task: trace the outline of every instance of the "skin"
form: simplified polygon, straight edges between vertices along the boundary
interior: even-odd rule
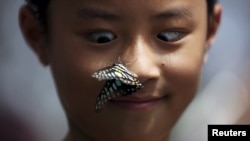
[[[67,116],[69,123],[69,132],[64,141],[136,141],[140,140],[147,141],[164,141],[168,140],[171,129],[195,95],[199,83],[200,75],[206,52],[213,41],[216,31],[220,21],[221,7],[216,4],[214,18],[209,20],[210,26],[208,27],[206,4],[206,0],[147,0],[143,1],[137,0],[129,0],[125,1],[117,0],[74,0],[70,1],[66,0],[52,0],[48,10],[49,15],[48,22],[48,34],[46,35],[41,32],[42,28],[35,17],[26,6],[21,7],[19,17],[20,25],[24,38],[37,55],[43,65],[50,66],[54,78],[58,93]],[[95,113],[94,108],[96,98],[104,83],[91,77],[92,73],[117,61],[119,55],[124,63],[132,62],[126,67],[131,71],[137,74],[144,87],[144,88],[127,99],[160,98],[156,103],[145,108],[128,108],[120,107],[112,103],[108,103],[100,113]],[[116,37],[109,42],[101,44],[95,42],[90,32],[100,33],[105,31],[110,35],[114,34]],[[165,31],[168,33],[176,32],[181,33],[180,36],[175,36],[174,40],[169,42],[159,39],[157,35]]]

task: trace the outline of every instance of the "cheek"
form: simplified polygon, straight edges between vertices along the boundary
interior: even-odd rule
[[[180,88],[182,89],[175,89],[178,91],[191,91],[195,90],[200,77],[201,65],[201,63],[196,61],[189,58],[190,59],[185,58],[187,59],[175,60],[173,60],[173,64],[168,68],[170,76],[168,77],[173,84],[173,87]]]
[[[172,98],[173,101],[171,103],[172,107],[176,107],[175,111],[181,111],[188,105],[195,95],[198,88],[201,70],[202,68],[203,53],[200,49],[199,53],[193,51],[187,52],[185,52],[166,57],[166,59],[164,67],[164,71],[163,75],[167,84],[168,84],[169,88]]]
[[[71,46],[65,42],[63,43],[59,43],[55,44],[51,47],[52,49],[50,55],[50,62],[51,68],[56,85],[59,96],[63,105],[67,112],[67,114],[71,115],[80,116],[75,114],[85,114],[94,113],[95,103],[96,97],[100,90],[97,88],[101,88],[103,84],[95,79],[91,77],[92,73],[102,67],[103,63],[99,65],[95,57],[91,57],[91,53],[87,51],[81,51],[76,47]]]
[[[51,65],[52,70],[54,78],[57,88],[57,90],[64,106],[66,106],[65,108],[70,110],[80,108],[82,109],[84,107],[87,109],[94,109],[94,104],[97,93],[98,95],[98,90],[93,88],[95,87],[99,85],[100,85],[97,81],[92,78],[91,75],[92,70],[88,68],[87,67],[84,62],[80,62],[76,60],[72,60],[68,59],[54,59],[54,61]]]

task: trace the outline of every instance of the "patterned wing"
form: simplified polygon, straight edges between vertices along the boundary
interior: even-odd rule
[[[96,102],[96,106],[95,108],[96,112],[99,112],[110,99],[115,98],[121,96],[116,92],[122,84],[121,81],[113,79],[111,80],[106,81],[105,85],[104,86],[101,90],[97,98]]]
[[[130,95],[135,92],[142,88],[142,85],[130,85],[126,84],[119,80],[112,79],[107,81],[106,82],[104,86],[98,96],[96,102],[96,106],[95,108],[96,112],[99,112],[105,105],[110,99],[125,96]]]
[[[123,83],[122,82],[122,86],[116,91],[118,92],[120,96],[126,96],[130,95],[135,92],[136,92],[142,88],[143,86],[141,84],[137,85],[130,85]]]
[[[102,69],[99,71],[95,72],[92,76],[93,77],[99,80],[99,81],[104,80],[109,80],[116,79],[121,81],[126,84],[133,85],[138,85],[140,83],[138,79],[138,76],[134,73],[129,71],[126,67],[121,64],[114,64],[110,67],[109,67]]]
[[[142,84],[139,82],[138,77],[135,73],[129,71],[126,67],[121,64],[114,64],[110,67],[108,67],[100,70],[94,73],[94,74],[91,76],[99,80],[106,80],[104,87],[101,90],[98,96],[97,97],[95,110],[98,112],[101,110],[110,99],[118,97],[130,95],[135,92],[142,88]]]

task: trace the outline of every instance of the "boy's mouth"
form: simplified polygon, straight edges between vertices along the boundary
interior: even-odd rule
[[[167,98],[167,96],[157,97],[141,97],[139,98],[132,95],[130,96],[119,98],[117,98],[110,100],[110,104],[111,104],[117,107],[128,110],[145,110],[153,107],[157,104],[161,102]]]

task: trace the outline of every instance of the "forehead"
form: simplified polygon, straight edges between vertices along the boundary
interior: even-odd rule
[[[183,8],[194,13],[199,12],[206,11],[206,0],[52,0],[51,5],[51,10],[58,8],[60,8],[64,10],[75,10],[83,8],[89,8],[102,9],[108,11],[117,13],[122,14],[131,13],[136,14],[141,13],[145,14],[156,13],[160,11],[163,11],[167,9]]]

